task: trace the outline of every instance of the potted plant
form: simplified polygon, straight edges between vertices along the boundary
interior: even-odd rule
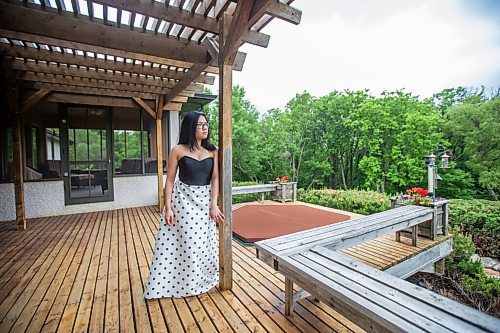
[[[272,200],[284,202],[289,201],[296,201],[297,182],[290,182],[288,174],[281,177],[277,177],[275,181],[271,181],[270,183],[277,184],[276,190],[272,191],[270,195]]]
[[[448,201],[440,197],[435,197],[433,193],[421,188],[415,187],[416,188],[407,189],[405,195],[401,195],[391,198],[391,208],[395,208],[406,205],[415,205],[428,207],[434,210],[433,218],[419,225],[418,230],[419,230],[418,235],[427,238],[436,239],[437,235],[448,235]],[[410,230],[402,230],[403,235],[411,231]]]

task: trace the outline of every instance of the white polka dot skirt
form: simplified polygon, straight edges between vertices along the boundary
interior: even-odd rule
[[[182,297],[196,295],[206,292],[218,284],[218,247],[216,241],[216,229],[215,224],[209,217],[210,193],[210,185],[202,186],[188,185],[178,181],[174,185],[172,195],[171,206],[174,213],[174,225],[170,226],[166,224],[163,215],[161,220],[149,274],[144,295],[146,299],[169,297]]]

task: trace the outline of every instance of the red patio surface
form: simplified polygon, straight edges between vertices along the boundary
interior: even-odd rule
[[[254,205],[246,205],[233,211],[233,235],[245,242],[255,242],[261,240],[288,234],[321,226],[348,220],[351,218],[347,215],[336,213],[321,209],[314,208],[309,206],[297,204],[291,205],[270,205],[256,204]]]

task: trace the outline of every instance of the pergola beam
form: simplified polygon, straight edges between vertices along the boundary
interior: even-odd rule
[[[266,13],[274,17],[296,25],[300,24],[302,13],[301,11],[295,8],[285,4],[277,0],[273,0],[273,3],[268,8]]]
[[[300,24],[302,12],[297,9],[279,1],[280,0],[272,0],[270,6],[266,8],[265,13],[275,18],[277,18],[296,25]],[[234,2],[239,2],[247,0],[231,0]]]
[[[103,96],[97,95],[85,95],[72,93],[62,92],[53,92],[44,100],[48,102],[74,104],[89,105],[108,106],[113,107],[136,108],[137,104],[130,98],[118,97]],[[144,101],[149,105],[153,105],[153,101]]]
[[[77,94],[99,96],[109,96],[127,98],[140,97],[138,98],[145,99],[154,100],[157,96],[154,94],[140,94],[129,92],[125,92],[113,90],[108,90],[96,88],[84,87],[75,87],[63,85],[52,84],[36,82],[25,82],[21,84],[26,88],[35,89],[46,89],[51,90],[55,92],[64,92],[68,93]],[[175,102],[172,101],[165,106],[170,110],[180,111],[182,107],[182,103]]]
[[[91,79],[78,77],[73,77],[65,75],[41,74],[35,74],[31,72],[19,72],[16,76],[18,80],[25,81],[69,86],[86,87],[96,89],[102,89],[104,93],[108,93],[113,94],[114,90],[117,94],[114,96],[122,96],[122,92],[130,92],[131,95],[143,94],[143,97],[147,99],[152,99],[156,98],[152,94],[164,94],[170,91],[171,89],[145,86],[140,84],[132,84],[95,79]],[[185,89],[199,89],[192,86],[189,86]]]
[[[172,100],[180,93],[188,87],[194,78],[199,76],[206,68],[209,64],[194,64],[185,75],[185,76],[182,80],[178,81],[176,85],[165,95],[164,103],[167,104]]]
[[[268,7],[272,4],[272,0],[247,0],[239,2],[231,20],[230,26],[222,44],[219,56],[219,65],[221,61],[227,64],[233,64],[235,59],[235,54],[241,44],[244,32],[256,23],[265,13]]]
[[[218,41],[214,38],[209,37],[205,37],[204,41],[203,39],[203,44],[207,49],[207,50],[211,56],[214,60],[218,61],[219,57],[219,45]]]
[[[16,70],[22,76],[29,73],[33,73],[42,74],[58,76],[65,76],[74,78],[98,80],[112,82],[118,84],[128,84],[142,88],[151,89],[165,90],[165,92],[172,88],[177,83],[173,80],[170,81],[158,79],[151,79],[139,76],[137,77],[124,74],[115,74],[98,70],[79,69],[75,67],[68,67],[64,65],[59,66],[50,64],[29,62],[15,61],[11,61],[3,65],[5,68]]]
[[[20,31],[14,31],[8,28],[4,29],[0,27],[0,37],[2,37],[41,44],[54,46],[98,54],[102,54],[127,59],[137,60],[143,62],[156,63],[161,65],[178,67],[183,68],[190,68],[193,64],[189,62],[176,60],[167,58],[161,55],[159,56],[152,55],[139,52],[125,51],[107,46],[101,46],[93,44],[78,42],[38,35],[35,33],[28,33]],[[211,65],[207,69],[206,71],[213,74],[218,74],[218,68]],[[241,70],[243,65],[236,60],[234,70]]]
[[[156,119],[156,112],[144,101],[140,98],[136,97],[131,98],[140,106],[154,119]]]
[[[30,109],[44,99],[51,91],[46,89],[40,89],[32,95],[25,100],[22,104],[20,108],[19,113],[22,114]]]
[[[134,31],[128,29],[109,26],[82,18],[74,16],[67,12],[52,13],[46,7],[46,11],[0,2],[0,28],[13,30],[31,34],[36,34],[59,39],[90,44],[102,47],[145,54],[193,63],[206,63],[211,59],[203,46],[188,42],[183,42],[176,39],[156,36]],[[40,29],[39,25],[32,22],[51,22]],[[40,7],[31,5],[28,7]]]
[[[13,69],[38,71],[55,74],[56,69],[68,68],[64,70],[75,71],[68,75],[78,76],[82,72],[91,72],[78,69],[73,66],[82,66],[87,68],[99,69],[103,71],[94,71],[100,75],[111,75],[122,78],[131,78],[142,81],[146,84],[166,87],[166,81],[157,78],[180,80],[184,77],[184,72],[157,67],[136,65],[124,62],[113,61],[96,58],[73,55],[69,53],[62,53],[42,49],[30,48],[25,48],[17,45],[11,46],[7,44],[0,44],[0,54],[5,56],[42,61],[55,62],[59,64],[58,66],[49,66],[44,63],[26,62],[19,60],[6,60],[9,64],[12,63]],[[214,84],[215,77],[207,75],[201,75],[194,80],[194,82],[209,84]],[[54,71],[48,72],[43,66],[51,67]],[[109,71],[117,71],[121,73],[110,74]],[[159,77],[155,78],[143,77],[139,75]],[[73,65],[70,67],[64,65]],[[132,73],[137,75],[131,76]]]
[[[147,16],[199,30],[205,31],[214,34],[218,34],[218,23],[216,19],[201,14],[193,13],[187,10],[154,1],[144,0],[98,0],[96,2],[131,11]],[[243,36],[243,41],[250,44],[263,47],[268,47],[270,36],[254,30],[247,29]]]

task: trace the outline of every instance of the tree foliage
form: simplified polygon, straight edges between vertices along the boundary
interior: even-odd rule
[[[324,96],[316,97],[307,92],[300,93],[288,102],[284,110],[272,109],[260,115],[246,97],[244,88],[237,86],[233,88],[233,178],[237,181],[266,182],[287,174],[304,189],[318,188],[361,189],[390,193],[396,193],[415,186],[426,187],[427,173],[423,158],[438,145],[444,145],[453,151],[452,169],[438,171],[443,178],[439,183],[438,192],[445,197],[460,198],[485,197],[497,193],[499,185],[499,114],[500,98],[492,93],[489,99],[484,88],[474,90],[461,87],[445,90],[424,101],[405,91],[385,92],[379,96],[374,96],[367,91],[334,91]],[[218,106],[217,102],[206,109],[211,127],[213,141],[217,142],[217,130]]]

